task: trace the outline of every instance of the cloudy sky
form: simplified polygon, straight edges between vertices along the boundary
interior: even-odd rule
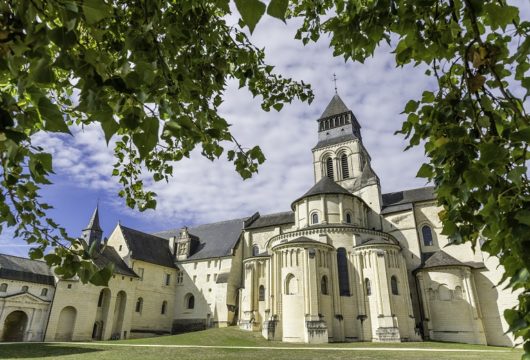
[[[117,195],[119,187],[115,178],[110,176],[114,161],[111,148],[107,147],[101,130],[95,127],[73,130],[74,136],[39,136],[36,140],[54,155],[54,184],[43,189],[43,200],[56,207],[50,214],[73,235],[78,235],[85,226],[99,198],[101,221],[105,236],[109,235],[119,221],[123,224],[147,232],[151,232],[249,216],[258,211],[262,214],[289,210],[291,201],[304,193],[313,183],[311,148],[317,143],[317,120],[334,94],[333,73],[337,76],[338,93],[360,122],[363,141],[372,158],[372,166],[380,178],[383,193],[425,186],[425,181],[414,176],[425,158],[421,147],[404,152],[407,142],[399,135],[392,134],[401,127],[404,117],[400,114],[407,100],[420,97],[423,90],[435,87],[430,79],[424,75],[424,69],[411,66],[395,68],[393,56],[387,47],[380,48],[374,57],[361,64],[347,63],[341,58],[334,58],[327,39],[305,46],[293,38],[298,24],[291,21],[288,25],[266,16],[258,25],[251,39],[258,47],[265,47],[268,63],[275,65],[277,73],[310,83],[316,97],[312,104],[296,102],[284,107],[281,112],[265,112],[261,110],[260,102],[244,89],[238,89],[236,84],[230,84],[222,110],[239,142],[249,147],[260,145],[267,159],[253,179],[243,181],[226,160],[210,162],[197,153],[175,165],[174,178],[168,183],[147,183],[158,195],[157,211],[138,212],[130,210]],[[5,233],[0,236],[0,253],[27,255],[28,246]],[[515,2],[528,8],[528,1]]]

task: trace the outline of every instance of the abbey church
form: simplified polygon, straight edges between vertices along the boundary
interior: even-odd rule
[[[259,332],[268,340],[314,343],[361,341],[390,342],[432,340],[508,346],[515,344],[503,316],[504,310],[517,304],[517,296],[496,286],[504,273],[497,260],[468,245],[450,245],[441,230],[433,188],[429,187],[382,194],[378,176],[371,167],[371,158],[364,146],[359,121],[336,94],[317,122],[318,140],[313,149],[314,185],[292,203],[285,212],[263,215],[258,212],[243,218],[149,234],[118,224],[105,241],[99,220],[99,209],[95,210],[81,236],[89,243],[97,242],[100,250],[94,261],[97,266],[114,265],[114,275],[106,288],[82,284],[77,278],[61,279],[42,262],[0,254],[0,341],[76,341],[136,338],[197,330],[213,327],[238,326],[243,330]]]

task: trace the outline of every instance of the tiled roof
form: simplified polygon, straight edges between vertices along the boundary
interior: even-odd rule
[[[52,272],[46,263],[42,261],[28,259],[4,254],[0,254],[0,278],[5,279],[30,282],[48,285],[55,285],[54,277]]]
[[[445,252],[440,250],[435,252],[429,257],[425,260],[422,266],[420,266],[421,269],[425,269],[432,268],[450,266],[463,266],[475,268],[480,268],[484,266],[482,263],[473,263],[467,262],[465,263],[458,260]]]
[[[167,239],[162,237],[146,233],[126,227],[120,224],[120,227],[126,242],[129,248],[132,253],[131,257],[134,259],[144,261],[163,266],[174,268],[175,266],[169,247],[169,243]]]
[[[300,200],[307,197],[316,195],[325,194],[342,194],[353,195],[349,191],[344,188],[336,183],[328,177],[325,176],[320,180],[303,195],[291,203],[291,207],[294,211],[294,204]]]
[[[113,247],[107,245],[103,250],[103,252],[94,257],[94,263],[97,267],[101,268],[106,266],[110,263],[114,263],[114,272],[118,274],[134,277],[138,277],[138,275],[130,268],[127,265]]]
[[[344,103],[338,94],[335,94],[326,108],[322,114],[320,118],[324,118],[335,115],[350,111]]]
[[[236,245],[239,239],[245,223],[246,218],[237,219],[214,223],[188,228],[189,234],[198,237],[199,244],[187,259],[193,260],[210,258],[228,256],[232,254],[232,250]],[[167,239],[173,236],[178,236],[180,229],[175,229],[156,233],[155,235]]]
[[[344,135],[336,137],[333,137],[321,140],[314,146],[313,150],[345,142],[352,140],[356,140],[357,138],[353,133],[349,133]]]
[[[290,224],[295,222],[294,211],[289,211],[287,212],[283,212],[264,215],[259,217],[253,222],[248,226],[244,229],[250,229],[261,228],[265,227],[282,225],[286,224]]]
[[[433,185],[428,187],[419,188],[390,193],[382,194],[382,214],[386,214],[396,212],[412,209],[412,204],[418,202],[435,200],[436,197]]]

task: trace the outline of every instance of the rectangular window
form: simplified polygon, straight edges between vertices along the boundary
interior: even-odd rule
[[[194,270],[198,269],[197,268],[197,263],[198,262],[194,263]]]
[[[210,280],[210,274],[207,274],[207,276],[206,281],[209,282]]]
[[[142,268],[138,268],[136,272],[137,272],[137,274],[140,278],[140,280],[143,280],[144,274],[144,269]]]
[[[183,271],[181,270],[177,270],[176,279],[176,281],[177,285],[181,285],[183,282]]]
[[[195,274],[193,277],[193,282],[196,283],[196,279],[197,277]]]
[[[165,285],[167,286],[171,285],[170,284],[171,275],[169,274],[165,274]]]
[[[208,267],[209,269],[211,265],[211,261],[208,261],[207,265]]]

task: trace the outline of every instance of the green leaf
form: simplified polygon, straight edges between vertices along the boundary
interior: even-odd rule
[[[521,223],[530,226],[530,210],[519,210],[515,216],[515,219],[519,221]]]
[[[136,132],[133,136],[133,142],[137,147],[141,158],[145,158],[149,153],[155,147],[158,142],[158,138],[159,120],[153,117],[146,117],[140,126],[142,130],[141,132]]]
[[[44,129],[53,132],[57,132],[70,133],[70,132],[61,112],[56,104],[53,104],[47,97],[41,97],[38,103],[38,110],[42,118],[45,120]]]
[[[84,15],[86,20],[89,25],[93,25],[106,18],[112,16],[112,8],[108,5],[102,0],[84,0],[82,6]]]
[[[114,264],[111,264],[110,266],[102,268],[96,272],[90,277],[89,282],[94,285],[99,286],[107,286],[110,279],[114,271]]]
[[[242,17],[243,22],[248,26],[251,33],[252,33],[256,25],[264,14],[266,9],[266,5],[262,2],[258,0],[235,0],[236,6]]]
[[[271,16],[279,19],[285,22],[285,17],[288,6],[288,0],[271,0],[267,8],[267,13]]]
[[[484,9],[488,16],[490,21],[489,22],[493,30],[499,28],[504,28],[518,17],[519,12],[517,7],[513,6],[504,5],[504,6],[499,5],[493,2],[484,5]]]
[[[431,165],[427,164],[422,164],[417,174],[416,173],[416,177],[423,178],[432,178],[434,173],[433,174],[433,169]]]

